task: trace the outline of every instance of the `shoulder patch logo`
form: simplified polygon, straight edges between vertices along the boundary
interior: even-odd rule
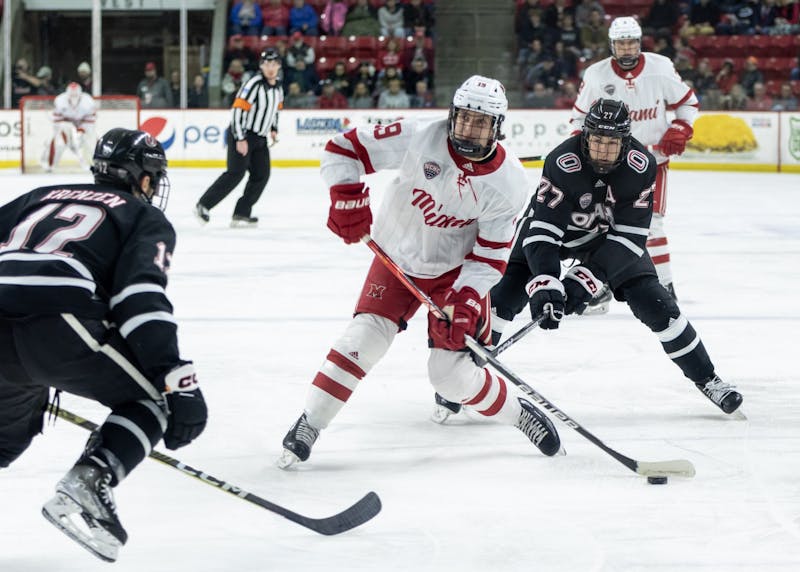
[[[581,208],[586,209],[592,202],[592,194],[590,193],[586,193],[582,195],[581,195],[579,199],[579,204]]]
[[[579,157],[574,153],[569,152],[557,157],[556,162],[557,166],[563,171],[567,173],[578,172],[583,168]]]
[[[441,167],[436,162],[430,161],[423,164],[423,169],[426,179],[430,180],[438,176],[441,172]]]

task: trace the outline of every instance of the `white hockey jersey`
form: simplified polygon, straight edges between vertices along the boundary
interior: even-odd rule
[[[53,122],[68,122],[79,128],[83,128],[93,126],[96,120],[97,105],[94,99],[87,93],[81,93],[80,97],[76,105],[72,105],[66,92],[57,96],[54,101],[53,118]]]
[[[373,237],[403,270],[413,277],[434,278],[462,265],[453,288],[470,287],[483,297],[504,273],[515,233],[515,222],[529,195],[529,182],[522,164],[499,143],[491,161],[474,162],[457,154],[449,143],[446,119],[428,123],[405,121],[354,130],[335,136],[328,144],[322,157],[321,174],[327,185],[358,182],[363,175],[386,169],[399,169],[397,176],[389,185],[374,222]]]
[[[593,102],[601,97],[620,100],[628,105],[632,124],[632,135],[647,147],[657,145],[670,125],[671,120],[667,116],[667,111],[674,111],[676,117],[692,126],[698,113],[699,103],[694,91],[681,78],[670,59],[655,53],[643,52],[635,68],[624,71],[611,56],[586,68],[572,114],[571,123],[575,130],[583,127],[583,120]],[[656,146],[652,151],[660,164],[668,158],[659,152]]]

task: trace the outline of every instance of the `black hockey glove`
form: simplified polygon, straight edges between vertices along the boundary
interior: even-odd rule
[[[536,320],[543,316],[539,324],[541,329],[557,329],[565,311],[565,293],[564,286],[558,278],[543,274],[535,277],[527,284],[526,289],[530,298],[530,307],[532,319]]]
[[[174,450],[189,444],[202,433],[206,425],[207,417],[207,407],[201,391],[198,386],[193,364],[187,363],[169,372],[165,378],[166,390],[164,394],[168,422],[164,437],[164,444],[169,450]]]
[[[602,287],[603,283],[595,277],[593,273],[587,268],[583,266],[574,266],[566,273],[564,281],[564,287],[566,298],[565,312],[567,315],[575,313],[582,314],[586,308],[590,300],[599,292]]]

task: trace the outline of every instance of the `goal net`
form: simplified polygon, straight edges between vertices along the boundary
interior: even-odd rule
[[[53,134],[53,118],[54,96],[26,96],[20,101],[21,121],[21,168],[23,173],[40,173],[45,171],[41,162],[43,154],[50,144]],[[130,129],[138,129],[140,108],[138,96],[101,96],[93,97],[97,105],[97,110],[94,137],[98,138],[112,128],[119,127]],[[55,170],[57,172],[75,172],[81,169],[78,154],[66,148]],[[90,155],[87,160],[92,160]]]

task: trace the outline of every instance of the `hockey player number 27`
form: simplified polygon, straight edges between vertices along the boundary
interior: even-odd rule
[[[50,203],[33,212],[24,220],[12,229],[8,241],[0,245],[0,252],[19,250],[25,248],[35,226],[57,210],[53,216],[57,219],[76,222],[68,226],[63,227],[51,233],[41,242],[32,249],[37,252],[63,254],[60,250],[69,242],[85,240],[99,227],[106,215],[104,210],[94,206],[79,204]]]
[[[399,122],[395,122],[385,126],[380,124],[375,126],[373,135],[376,140],[378,140],[398,135],[401,133],[402,126]]]

